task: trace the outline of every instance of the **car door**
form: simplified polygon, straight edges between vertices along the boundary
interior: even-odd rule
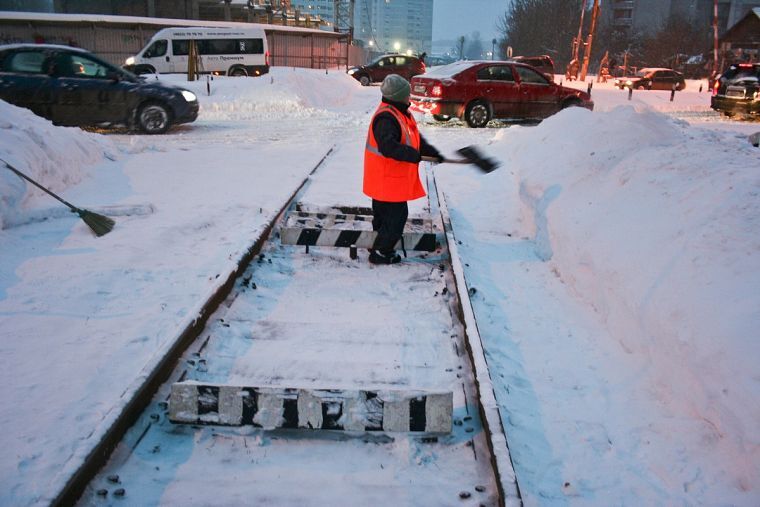
[[[494,117],[502,119],[515,118],[520,116],[520,89],[514,77],[512,66],[505,64],[494,64],[485,66],[479,69],[476,74],[476,84],[479,96],[485,97],[492,105]]]
[[[122,123],[127,121],[131,91],[136,85],[127,74],[117,68],[90,55],[79,53],[58,54],[56,61],[63,66],[55,71],[54,92],[55,101],[53,111],[56,123],[70,125],[92,125],[104,123]]]
[[[389,57],[385,57],[379,60],[375,68],[372,73],[372,80],[375,82],[382,82],[388,75],[396,72],[396,57],[391,56]]]
[[[520,116],[524,118],[544,118],[553,114],[559,109],[558,90],[557,86],[552,83],[542,74],[532,68],[515,64],[515,71],[519,79],[519,106],[518,108]]]
[[[170,57],[168,53],[168,41],[164,39],[160,39],[153,42],[143,53],[141,57],[141,64],[151,66],[157,73],[165,73],[172,72],[173,69]]]
[[[53,92],[53,102],[51,107],[52,119],[56,124],[65,125],[91,125],[101,121],[100,116],[99,92],[101,85],[100,81],[90,78],[85,71],[85,63],[90,63],[88,58],[84,55],[61,51],[56,53],[51,60],[50,70]]]
[[[652,76],[652,89],[657,90],[671,90],[674,83],[674,77],[672,73],[673,72],[661,70],[663,71],[655,71]]]
[[[395,57],[394,65],[395,69],[394,69],[393,73],[400,75],[406,79],[410,81],[413,76],[413,71],[411,58],[404,56]]]
[[[11,104],[29,109],[36,114],[47,119],[51,119],[52,91],[51,79],[47,71],[46,63],[48,59],[48,53],[42,49],[36,50],[20,49],[5,52],[0,63],[0,98]]]

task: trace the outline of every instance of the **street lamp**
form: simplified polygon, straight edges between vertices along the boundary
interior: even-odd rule
[[[398,52],[399,51],[401,46],[400,42],[396,41],[393,46],[396,52]]]

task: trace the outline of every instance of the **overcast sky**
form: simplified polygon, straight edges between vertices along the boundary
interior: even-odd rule
[[[488,41],[499,36],[496,26],[498,19],[502,18],[508,7],[511,0],[434,0],[433,17],[433,40],[455,39],[462,35],[469,37],[472,32],[480,31],[481,40]]]

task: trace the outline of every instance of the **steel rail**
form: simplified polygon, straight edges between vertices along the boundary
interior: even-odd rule
[[[444,194],[438,185],[433,173],[433,183],[436,193],[438,206],[444,228],[447,246],[458,296],[457,300],[464,331],[465,344],[473,370],[475,387],[477,393],[480,415],[486,434],[491,457],[491,462],[499,491],[500,505],[507,507],[518,507],[522,505],[522,501],[501,416],[498,407],[481,337],[478,328],[462,263],[459,255],[455,236]]]
[[[175,339],[166,354],[147,372],[141,372],[142,381],[128,401],[121,407],[120,412],[103,432],[98,441],[88,452],[80,466],[72,474],[51,502],[52,506],[60,507],[74,505],[84,492],[86,487],[106,463],[114,449],[124,437],[128,429],[136,423],[142,413],[148,406],[157,390],[170,376],[182,354],[194,343],[201,334],[209,318],[229,295],[235,286],[235,282],[245,271],[267,242],[275,226],[287,210],[293,206],[297,199],[304,191],[312,176],[331,154],[336,146],[332,146],[301,182],[247,250],[238,259],[235,268],[228,273],[225,281],[202,306],[198,313]]]

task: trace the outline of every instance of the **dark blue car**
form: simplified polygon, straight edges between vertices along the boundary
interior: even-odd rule
[[[138,129],[149,134],[161,134],[173,125],[195,121],[199,108],[197,97],[190,91],[153,81],[149,82],[104,61],[84,50],[65,46],[28,44],[0,45],[0,99],[17,106],[24,107],[58,125],[71,126],[125,126]]]

